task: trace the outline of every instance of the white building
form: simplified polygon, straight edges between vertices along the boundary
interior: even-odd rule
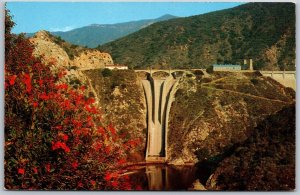
[[[241,69],[241,65],[224,64],[214,64],[213,66],[213,70],[216,71],[240,71]]]
[[[128,66],[116,64],[111,64],[109,65],[105,65],[105,68],[113,70],[114,69],[124,70],[128,69]]]

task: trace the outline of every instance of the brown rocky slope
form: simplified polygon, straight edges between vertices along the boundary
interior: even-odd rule
[[[221,154],[233,146],[234,144],[243,142],[250,136],[256,126],[267,117],[281,110],[286,106],[294,103],[294,91],[283,86],[270,78],[263,77],[258,73],[213,73],[210,78],[194,79],[190,78],[186,78],[180,81],[170,113],[168,139],[168,161],[174,164],[195,163]]]
[[[258,191],[283,190],[295,190],[295,109],[295,105],[291,105],[286,107],[280,111],[268,117],[257,126],[250,137],[243,143],[237,144],[234,148],[233,153],[219,163],[206,183],[206,187],[211,190],[254,190]]]

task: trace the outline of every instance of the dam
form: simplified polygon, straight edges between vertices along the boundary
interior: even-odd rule
[[[166,156],[166,147],[167,139],[166,141],[168,115],[170,110],[171,104],[174,98],[176,86],[178,80],[171,75],[165,78],[153,78],[151,74],[147,79],[143,79],[142,82],[145,94],[147,105],[147,115],[148,131],[147,142],[146,157],[146,161],[164,161]]]
[[[147,139],[146,155],[145,159],[149,162],[164,162],[167,158],[167,148],[168,122],[169,114],[172,102],[173,102],[178,82],[178,81],[185,76],[183,75],[190,74],[194,75],[192,71],[199,70],[203,71],[203,76],[210,76],[205,70],[201,69],[193,69],[189,70],[135,70],[135,72],[143,72],[147,74],[147,78],[143,78],[141,81],[143,86],[146,101],[147,105],[147,124],[148,128]],[[290,87],[296,91],[296,71],[260,71],[261,74],[266,77],[270,77],[286,87]],[[159,72],[169,75],[164,77],[155,77],[154,75]],[[237,72],[248,72],[250,71],[245,71],[234,71]],[[181,76],[176,75],[180,71]]]

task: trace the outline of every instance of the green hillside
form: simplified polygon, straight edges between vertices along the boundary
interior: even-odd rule
[[[97,47],[99,45],[104,44],[122,37],[137,31],[156,22],[169,20],[177,17],[167,14],[155,19],[150,19],[120,23],[116,24],[94,24],[90,25],[64,32],[61,31],[51,32],[51,34],[61,37],[62,39],[74,44],[91,48]],[[27,36],[30,37],[34,35],[33,33],[28,33]]]
[[[126,64],[134,68],[143,68],[150,66],[157,68],[167,68],[170,66],[174,68],[187,68],[191,67],[204,68],[214,63],[227,63],[242,64],[244,58],[252,58],[254,62],[254,69],[277,70],[295,70],[295,4],[291,3],[248,3],[237,7],[233,8],[185,18],[180,18],[156,23],[139,31],[117,40],[98,47],[98,49],[111,53],[115,63]]]

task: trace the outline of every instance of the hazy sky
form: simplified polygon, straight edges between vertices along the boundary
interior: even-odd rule
[[[14,33],[27,32],[35,32],[40,30],[57,31],[65,31],[92,24],[111,24],[144,19],[152,19],[157,18],[165,14],[169,14],[182,17],[201,14],[217,10],[225,9],[237,6],[241,4],[236,2],[224,3],[220,3],[214,2],[210,3],[202,2],[192,2],[188,3],[180,2],[153,2],[149,3],[145,2],[121,2],[117,3],[109,2],[90,2],[86,3],[78,2],[30,2],[9,2],[6,7],[10,10],[16,25],[13,30]]]

